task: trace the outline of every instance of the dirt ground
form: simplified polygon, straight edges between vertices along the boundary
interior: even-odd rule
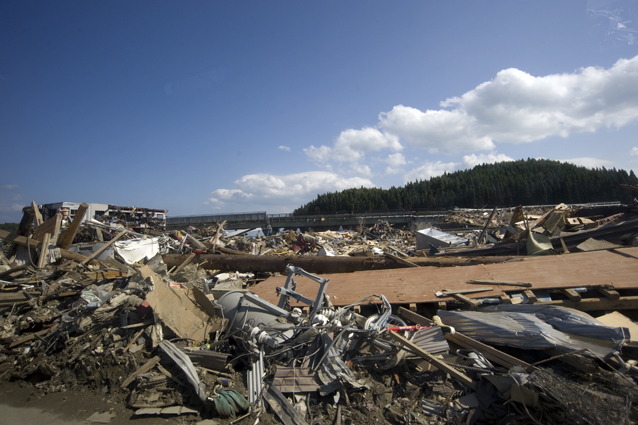
[[[126,408],[123,401],[109,394],[96,393],[85,389],[69,390],[45,394],[31,385],[23,382],[0,382],[0,425],[80,425],[91,424],[85,420],[95,413],[109,413],[113,416],[108,423],[114,425],[134,423],[138,425],[163,424],[171,425],[176,424],[195,424],[203,419],[198,415],[190,415],[178,417],[161,417],[157,416],[143,417],[133,417],[134,411]]]

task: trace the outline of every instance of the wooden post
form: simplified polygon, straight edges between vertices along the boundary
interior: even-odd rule
[[[88,204],[82,203],[79,207],[69,227],[63,240],[59,245],[59,247],[65,249],[69,249],[76,235],[81,223],[88,208]]]
[[[33,202],[31,204],[34,211],[36,226],[38,226],[42,224],[43,223],[43,219],[41,214],[35,201],[31,201]]]
[[[48,248],[50,243],[51,237],[50,233],[46,233],[43,239],[42,246],[38,262],[38,269],[40,269],[44,268],[46,264],[46,260],[48,253]]]

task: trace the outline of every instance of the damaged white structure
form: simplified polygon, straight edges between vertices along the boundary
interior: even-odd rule
[[[416,234],[416,246],[418,250],[429,249],[431,245],[437,248],[445,248],[450,247],[463,246],[468,243],[468,239],[462,238],[458,236],[443,232],[434,228],[429,228],[418,231]]]

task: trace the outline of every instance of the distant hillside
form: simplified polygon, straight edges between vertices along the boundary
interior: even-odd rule
[[[601,168],[591,169],[557,161],[529,159],[510,162],[478,165],[472,169],[449,173],[429,180],[412,182],[402,187],[393,187],[389,189],[368,188],[350,189],[339,192],[321,194],[316,199],[294,211],[299,215],[308,214],[365,211],[434,209],[455,207],[474,208],[498,206],[503,207],[519,205],[620,201],[624,203],[631,203],[635,194],[618,184],[638,185],[638,177],[631,171]]]

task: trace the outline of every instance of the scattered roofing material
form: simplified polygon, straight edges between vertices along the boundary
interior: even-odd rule
[[[428,228],[416,232],[416,248],[420,250],[423,249],[429,249],[431,245],[437,248],[448,247],[463,246],[468,243],[468,239],[463,238],[432,228]]]
[[[480,311],[447,311],[441,310],[436,313],[445,324],[453,327],[467,336],[492,344],[508,346],[524,349],[545,349],[554,348],[566,351],[577,351],[586,348],[603,358],[619,350],[628,337],[623,328],[615,328],[606,326],[584,313],[558,307],[535,305],[502,305],[487,307]]]

